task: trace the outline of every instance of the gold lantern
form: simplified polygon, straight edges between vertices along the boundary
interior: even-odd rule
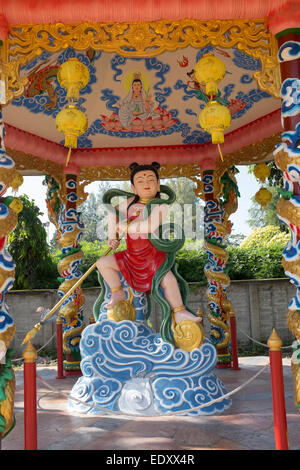
[[[196,78],[199,83],[206,86],[206,94],[209,96],[217,95],[218,91],[217,84],[224,78],[226,71],[225,65],[220,59],[216,57],[212,53],[208,53],[203,55],[194,68],[194,74]]]
[[[87,129],[88,125],[88,121],[84,113],[75,105],[69,104],[64,109],[60,111],[56,117],[56,126],[59,132],[62,132],[65,136],[65,146],[69,148],[69,151],[67,159],[66,165],[67,167],[70,158],[71,148],[77,148],[77,138],[84,133]]]
[[[199,113],[199,121],[200,125],[203,129],[211,134],[213,144],[219,144],[224,142],[224,133],[225,129],[229,127],[231,123],[231,114],[228,108],[215,101],[210,101],[203,110]]]
[[[255,199],[258,204],[260,204],[260,205],[263,210],[272,199],[272,193],[268,190],[265,188],[261,188],[255,195]]]
[[[201,59],[197,63],[194,69],[195,76],[199,83],[206,86],[206,94],[210,96],[210,100],[209,101],[199,115],[199,121],[200,125],[203,129],[211,134],[213,144],[217,144],[222,161],[223,159],[219,143],[220,144],[224,142],[224,131],[231,125],[231,115],[229,109],[212,98],[218,95],[218,83],[224,78],[226,71],[225,64],[211,53],[203,55]]]
[[[263,184],[267,177],[269,177],[271,173],[271,169],[267,164],[262,162],[255,165],[254,169],[254,173],[255,177],[261,181]]]
[[[88,84],[89,80],[89,71],[87,67],[81,62],[76,58],[70,58],[64,63],[60,66],[58,71],[57,78],[59,82],[62,87],[67,89],[67,100],[72,101],[79,99],[79,90],[83,88]]]

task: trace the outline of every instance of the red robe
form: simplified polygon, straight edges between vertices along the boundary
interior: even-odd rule
[[[145,292],[150,295],[153,276],[166,258],[166,253],[159,251],[154,247],[145,234],[140,237],[134,236],[134,238],[128,233],[126,239],[128,249],[115,253],[115,257],[122,274],[130,286],[134,289],[140,292]],[[136,220],[140,214],[128,218],[132,221]]]

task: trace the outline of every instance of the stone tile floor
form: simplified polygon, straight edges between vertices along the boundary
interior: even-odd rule
[[[174,416],[150,418],[114,415],[97,416],[81,415],[67,412],[67,397],[52,392],[41,382],[37,381],[38,409],[38,450],[45,450],[169,450],[275,450],[270,371],[269,367],[252,382],[232,396],[232,406],[223,413],[212,416]],[[289,444],[291,450],[300,450],[300,415],[294,404],[293,381],[290,366],[290,359],[283,359],[284,380]],[[240,370],[216,369],[215,372],[223,382],[228,393],[242,385],[269,362],[269,357],[260,357],[239,358]],[[16,370],[16,385],[15,406],[16,426],[2,442],[2,450],[24,450],[23,393],[23,370]],[[56,380],[56,368],[52,366],[37,366],[37,374],[54,388],[68,394],[78,377],[68,377],[62,380]]]

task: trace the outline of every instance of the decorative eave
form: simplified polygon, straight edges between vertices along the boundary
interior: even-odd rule
[[[163,19],[179,20],[185,18],[204,20],[216,19],[221,20],[240,18],[268,18],[271,13],[281,8],[286,8],[287,0],[239,0],[228,0],[224,1],[214,0],[146,0],[142,2],[138,0],[88,0],[61,0],[57,3],[57,0],[0,0],[0,9],[1,23],[0,38],[5,41],[8,30],[8,26],[14,24],[29,24],[72,23],[88,21],[101,22],[128,22],[155,21]]]
[[[204,170],[215,169],[217,182],[224,172],[233,165],[252,164],[271,160],[273,151],[276,145],[280,143],[282,129],[280,117],[280,109],[226,135],[225,142],[223,146],[224,153],[222,162],[216,148],[213,144],[176,146],[136,147],[81,150],[75,150],[70,165],[65,168],[65,161],[67,149],[62,146],[7,125],[5,141],[7,153],[14,159],[17,169],[24,174],[48,174],[54,177],[60,185],[61,189],[65,188],[65,173],[77,174],[79,183],[79,199],[82,203],[88,195],[84,191],[84,187],[94,181],[109,180],[127,180],[129,176],[128,165],[134,161],[152,162],[157,159],[161,164],[160,174],[162,178],[185,176],[197,183],[197,192],[201,197],[202,191],[201,174]],[[96,165],[87,165],[89,159],[89,163],[96,162]],[[64,201],[65,195],[62,191],[61,196]],[[83,162],[82,166],[77,166],[78,162]]]
[[[73,149],[71,161],[65,168],[67,149],[61,145],[21,130],[10,125],[6,125],[5,145],[9,152],[21,152],[25,155],[39,157],[37,158],[61,165],[61,172],[79,174],[82,168],[90,167],[94,168],[106,166],[112,167],[127,166],[134,161],[148,163],[157,160],[161,165],[170,164],[176,165],[181,164],[197,163],[201,171],[215,168],[216,164],[220,158],[217,147],[211,143],[190,145],[134,147],[124,147],[89,149]],[[247,146],[254,145],[258,142],[282,131],[281,118],[281,110],[279,109],[227,134],[222,149],[225,161],[227,155]],[[26,166],[26,170],[35,169],[29,157]],[[240,163],[248,164],[247,160]]]

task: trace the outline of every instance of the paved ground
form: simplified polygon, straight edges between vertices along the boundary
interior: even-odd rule
[[[71,415],[67,410],[67,398],[52,392],[38,380],[38,450],[188,450],[192,451],[203,450],[275,450],[270,372],[269,367],[251,383],[232,396],[233,404],[225,413],[212,416],[194,417],[182,416],[146,418],[110,415],[102,416]],[[293,384],[289,359],[284,359],[283,364],[289,444],[291,450],[300,450],[300,414],[294,405]],[[239,358],[240,371],[219,369],[215,371],[225,385],[227,392],[238,388],[270,361],[267,357]],[[15,404],[16,426],[2,442],[2,450],[22,450],[24,446],[23,397],[23,371],[16,371],[16,389]],[[57,381],[55,367],[37,367],[38,375],[58,390],[68,393],[77,379],[73,377]]]

